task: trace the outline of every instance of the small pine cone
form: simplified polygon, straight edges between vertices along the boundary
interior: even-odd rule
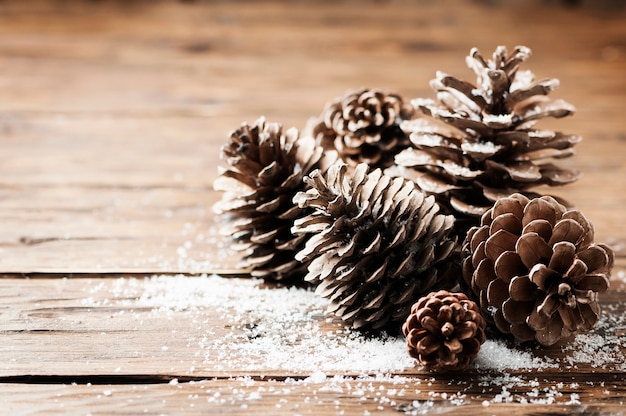
[[[302,177],[326,163],[322,155],[323,151],[311,137],[300,137],[298,130],[294,128],[284,131],[279,123],[268,123],[261,117],[251,127],[246,123],[231,133],[229,143],[221,148],[221,155],[230,165],[214,183],[214,189],[224,192],[222,199],[215,204],[214,210],[227,218],[227,228],[223,231],[234,239],[234,248],[245,253],[238,267],[249,269],[253,276],[271,280],[302,279],[307,267],[294,259],[294,254],[303,247],[304,236],[294,236],[290,231],[294,218],[303,215],[302,210],[293,204],[292,199],[296,193],[305,189]]]
[[[604,244],[595,244],[592,224],[577,210],[567,208],[549,196],[531,199],[519,194],[498,200],[482,217],[481,226],[470,229],[463,244],[463,279],[469,290],[479,300],[482,311],[486,318],[505,334],[510,333],[521,342],[534,339],[544,345],[551,345],[560,340],[592,328],[599,319],[598,293],[607,291],[614,258],[612,250]]]
[[[391,178],[377,169],[368,174],[368,165],[358,164],[351,175],[347,174],[347,165],[338,163],[330,167],[325,176],[317,170],[304,180],[312,187],[293,198],[301,208],[314,208],[313,212],[295,221],[293,232],[297,235],[310,235],[304,248],[296,255],[296,259],[310,263],[305,280],[318,284],[315,292],[330,300],[329,310],[357,329],[400,329],[400,324],[407,316],[413,303],[430,290],[450,287],[456,283],[460,270],[454,268],[454,263],[446,261],[457,243],[447,237],[454,221],[453,217],[440,214],[433,197],[426,197],[413,183],[402,178]]]
[[[486,322],[480,313],[478,305],[462,293],[452,293],[442,290],[435,293],[431,293],[421,299],[412,306],[410,314],[403,325],[402,330],[407,342],[407,348],[410,355],[415,358],[426,368],[437,371],[456,370],[462,370],[468,367],[476,357],[482,345],[486,340],[485,333]]]
[[[492,60],[485,60],[476,48],[472,49],[466,60],[468,65],[477,75],[476,85],[441,72],[430,82],[437,95],[437,101],[418,99],[411,103],[424,115],[400,126],[409,134],[413,146],[397,155],[396,162],[403,175],[416,181],[425,192],[436,195],[439,204],[465,220],[457,224],[470,223],[459,235],[472,225],[477,225],[481,215],[498,199],[516,192],[531,196],[529,189],[541,185],[562,185],[575,181],[580,175],[575,171],[559,167],[550,162],[573,155],[573,146],[582,139],[578,136],[534,128],[536,122],[545,117],[562,118],[576,111],[573,106],[562,100],[546,96],[560,85],[557,79],[535,80],[532,72],[518,70],[519,66],[530,57],[531,51],[526,47],[518,45],[510,55],[505,47],[499,46],[494,52]]]
[[[324,149],[329,150],[336,150],[342,160],[352,166],[361,163],[367,163],[373,168],[385,168],[392,165],[395,154],[409,145],[408,135],[399,126],[402,121],[412,118],[415,110],[409,103],[405,103],[402,97],[397,94],[375,89],[362,89],[346,92],[346,94],[327,103],[321,115],[312,129],[313,134]]]

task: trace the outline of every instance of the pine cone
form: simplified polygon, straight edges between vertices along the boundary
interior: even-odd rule
[[[574,113],[574,107],[562,100],[551,99],[546,96],[560,85],[557,79],[534,80],[533,72],[518,70],[520,64],[529,58],[531,51],[526,47],[518,45],[510,56],[504,46],[498,46],[491,60],[485,60],[475,47],[471,51],[466,63],[477,75],[476,86],[439,71],[430,84],[437,94],[437,101],[417,99],[412,102],[424,115],[404,124],[402,128],[409,134],[414,147],[401,152],[395,159],[403,175],[412,179],[427,193],[436,195],[439,204],[472,225],[477,225],[480,217],[498,199],[516,192],[532,195],[528,190],[538,185],[562,185],[577,180],[578,172],[558,167],[552,163],[553,159],[565,158],[573,154],[573,146],[580,141],[580,137],[547,130],[540,130],[533,127],[538,120],[547,117],[564,117]]]
[[[407,348],[410,355],[415,358],[425,367],[432,370],[462,370],[466,368],[473,362],[486,339],[484,330],[486,323],[479,310],[478,305],[462,293],[452,293],[442,290],[435,293],[431,293],[421,299],[411,307],[411,313],[403,325],[402,330],[407,342]]]
[[[367,175],[368,167],[365,163],[357,165],[352,176],[347,174],[347,166],[341,162],[330,167],[325,176],[317,170],[304,180],[312,187],[308,191],[297,194],[294,200],[301,208],[313,208],[314,212],[296,220],[292,231],[297,235],[310,235],[303,250],[296,255],[297,260],[310,262],[305,280],[318,284],[316,292],[331,301],[328,309],[356,328],[369,329],[391,328],[405,319],[413,303],[430,290],[454,285],[461,270],[453,270],[453,264],[446,261],[456,242],[447,238],[455,218],[438,214],[439,208],[432,197],[427,197],[411,182],[398,177],[394,179],[381,173],[378,168]]]
[[[261,117],[251,126],[245,123],[238,129],[231,133],[229,143],[221,148],[221,155],[230,165],[215,182],[214,189],[224,192],[222,199],[214,207],[216,212],[225,215],[228,225],[224,231],[233,238],[235,248],[246,253],[238,266],[250,270],[253,276],[271,280],[280,280],[303,277],[307,266],[295,260],[293,255],[303,247],[305,236],[294,236],[290,230],[296,217],[305,214],[292,201],[294,195],[306,188],[302,178],[313,170],[326,163],[322,157],[323,150],[309,137],[300,137],[297,129],[293,128],[283,132],[282,126],[277,123],[268,123]]]
[[[408,135],[402,131],[399,126],[402,121],[412,118],[415,109],[409,104],[404,102],[402,97],[397,94],[375,89],[361,89],[347,92],[342,96],[328,102],[312,130],[313,134],[324,149],[337,151],[341,159],[352,166],[361,163],[367,163],[373,168],[384,168],[392,165],[395,154],[409,145]]]
[[[481,226],[470,229],[463,245],[463,278],[470,291],[480,302],[481,309],[488,321],[494,323],[501,332],[513,334],[520,341],[536,339],[540,344],[549,345],[578,333],[591,329],[599,319],[598,293],[608,290],[610,272],[613,266],[614,257],[611,249],[603,244],[595,244],[592,224],[577,210],[567,208],[549,196],[530,200],[519,193],[498,201],[482,217]]]

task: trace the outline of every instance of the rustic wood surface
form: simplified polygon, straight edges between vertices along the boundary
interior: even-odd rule
[[[330,381],[260,363],[253,368],[196,355],[200,338],[209,333],[217,339],[242,323],[232,322],[214,305],[192,311],[143,302],[141,294],[115,291],[118,286],[156,274],[196,276],[205,273],[243,273],[235,268],[237,258],[220,236],[211,207],[219,196],[212,189],[219,162],[219,150],[229,131],[260,116],[300,128],[332,98],[358,86],[388,88],[408,97],[433,97],[428,83],[438,69],[472,80],[463,58],[474,45],[488,55],[496,45],[528,45],[534,54],[525,66],[541,77],[559,77],[562,86],[553,93],[578,107],[575,116],[543,124],[584,138],[575,156],[560,163],[584,171],[579,182],[553,191],[574,202],[594,222],[597,240],[611,244],[617,255],[611,291],[601,298],[606,314],[615,318],[616,357],[626,354],[625,298],[626,244],[626,125],[623,114],[626,92],[626,10],[621,1],[579,2],[538,1],[440,2],[427,1],[255,2],[220,2],[2,1],[0,7],[0,255],[0,414],[180,414],[191,413],[260,414],[414,414],[448,412],[514,414],[623,414],[626,410],[626,367],[585,363],[569,369],[548,368],[536,373],[509,371],[507,377],[522,380],[511,385],[502,399],[504,379],[477,371],[436,376],[415,368],[377,380],[349,370],[326,374]],[[311,316],[325,334],[340,331],[342,324],[322,314]],[[557,346],[538,353],[558,360],[576,355]],[[524,404],[538,390],[542,400]],[[243,281],[231,279],[234,288]]]

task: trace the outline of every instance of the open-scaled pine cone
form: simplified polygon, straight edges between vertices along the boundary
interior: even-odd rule
[[[402,330],[407,342],[407,348],[410,355],[418,360],[424,367],[435,371],[454,370],[462,370],[466,368],[473,362],[486,338],[485,333],[486,322],[480,313],[478,305],[462,293],[452,293],[442,290],[435,293],[431,293],[421,299],[412,306],[410,314],[403,325]]]
[[[474,47],[465,61],[477,76],[475,84],[441,72],[430,82],[437,95],[437,100],[417,99],[411,103],[423,114],[400,126],[410,135],[413,147],[402,151],[395,159],[401,174],[416,181],[425,192],[435,195],[439,204],[464,221],[457,221],[458,235],[463,235],[471,225],[477,225],[480,217],[498,199],[516,192],[536,196],[531,188],[541,185],[563,185],[576,180],[579,175],[576,171],[557,166],[552,161],[573,155],[573,146],[582,139],[578,136],[537,128],[534,124],[546,117],[560,118],[573,114],[574,107],[561,99],[550,99],[547,95],[559,86],[557,78],[536,80],[532,72],[519,70],[520,65],[530,57],[531,50],[519,45],[510,54],[504,46],[498,46],[490,60],[485,59]]]
[[[402,121],[412,118],[415,110],[409,103],[405,103],[400,95],[381,90],[364,88],[359,90],[349,91],[342,96],[328,102],[317,122],[312,128],[313,134],[324,149],[337,151],[340,158],[348,164],[353,166],[359,163],[367,163],[372,168],[384,168],[392,165],[394,156],[409,145],[408,135],[399,126]]]
[[[299,260],[309,263],[305,280],[318,284],[315,292],[330,300],[329,310],[357,329],[391,329],[397,331],[409,312],[411,305],[428,292],[456,284],[460,270],[447,260],[456,243],[448,237],[455,218],[437,213],[439,208],[432,197],[427,197],[411,182],[399,177],[392,178],[381,173],[379,168],[369,173],[367,164],[358,164],[350,176],[346,164],[338,163],[329,168],[326,176],[317,170],[304,179],[311,188],[296,195],[294,200],[301,209],[311,208],[312,212],[296,220],[293,229],[294,234],[308,236],[305,246],[295,257]]]
[[[464,283],[480,302],[481,309],[486,318],[505,334],[510,333],[521,342],[534,339],[544,345],[550,345],[592,328],[599,319],[600,309],[598,302],[598,293],[607,291],[614,258],[612,250],[607,245],[594,243],[593,225],[577,210],[567,208],[549,196],[531,199],[517,193],[509,197],[498,200],[493,207],[483,215],[480,226],[470,229],[463,244],[463,273]]]
[[[327,159],[335,161],[330,153],[323,157],[323,151],[311,137],[300,137],[298,130],[294,128],[284,131],[280,123],[267,123],[263,117],[250,126],[246,123],[231,133],[229,143],[221,148],[221,155],[229,165],[214,183],[214,189],[224,192],[220,201],[215,204],[214,210],[226,219],[225,234],[232,236],[234,248],[245,253],[238,267],[250,270],[253,276],[271,280],[302,279],[307,265],[295,260],[294,256],[304,245],[304,236],[294,236],[291,232],[294,218],[303,215],[302,210],[292,203],[293,196],[298,192],[306,189],[302,178],[314,169],[325,167]]]

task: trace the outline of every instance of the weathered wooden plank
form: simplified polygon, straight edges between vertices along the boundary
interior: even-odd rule
[[[88,409],[90,414],[122,413],[127,414],[257,414],[288,415],[301,414],[338,414],[342,415],[460,413],[466,415],[501,414],[621,414],[624,407],[624,393],[626,389],[624,378],[590,376],[581,380],[576,376],[560,373],[547,376],[522,374],[502,376],[494,375],[470,376],[450,375],[434,377],[426,376],[385,376],[377,378],[327,377],[320,374],[305,379],[263,380],[249,378],[219,379],[184,382],[174,379],[168,384],[139,384],[131,385],[109,384],[3,384],[0,394],[4,410],[12,414],[75,414]]]
[[[317,372],[355,376],[381,373],[424,374],[406,354],[402,339],[391,337],[372,337],[349,330],[324,312],[326,301],[303,289],[271,287],[249,279],[227,279],[215,277],[155,276],[146,278],[88,279],[0,279],[0,377],[47,376],[70,377],[118,377],[140,375],[157,379],[183,377],[198,378],[254,376],[274,377],[306,377]],[[515,345],[494,339],[485,345],[474,369],[468,372],[477,376],[486,371],[514,371],[539,372],[547,377],[563,371],[576,375],[582,373],[611,374],[626,373],[626,312],[624,271],[622,267],[616,275],[612,291],[603,296],[604,318],[595,330],[572,341],[541,349]]]
[[[12,277],[0,279],[0,399],[3,411],[21,414],[78,413],[123,413],[338,414],[453,412],[461,409],[464,414],[501,413],[618,413],[623,411],[626,335],[626,229],[624,224],[626,129],[622,116],[625,93],[624,7],[606,10],[601,7],[566,9],[539,1],[516,4],[509,1],[475,2],[443,7],[437,2],[313,3],[251,2],[134,3],[43,1],[0,1],[0,220],[0,271]],[[427,84],[438,69],[472,79],[462,59],[473,45],[488,54],[496,44],[528,44],[535,53],[528,65],[540,77],[560,77],[562,86],[555,94],[577,105],[577,115],[543,125],[584,136],[575,157],[562,162],[585,173],[579,182],[555,192],[575,203],[595,223],[598,240],[613,244],[618,256],[612,291],[602,297],[605,315],[596,330],[567,344],[540,350],[493,341],[484,347],[476,366],[461,374],[431,376],[409,363],[400,342],[355,334],[324,313],[324,302],[305,291],[272,287],[264,291],[250,280],[173,276],[178,271],[198,273],[234,265],[237,257],[219,240],[210,206],[220,196],[210,190],[218,162],[218,150],[228,131],[261,115],[299,127],[330,98],[361,85],[390,88],[408,96],[433,96]],[[125,276],[124,271],[137,273],[168,272],[168,277]],[[87,273],[85,280],[63,278]]]
[[[215,222],[207,196],[215,194],[204,189],[182,188],[154,188],[132,189],[85,187],[52,186],[11,189],[6,192],[5,208],[0,215],[4,223],[11,224],[0,231],[0,246],[3,251],[0,270],[4,272],[28,272],[48,270],[71,272],[126,270],[135,270],[205,272],[221,268],[233,268],[236,261],[235,254],[226,249],[227,242],[220,232],[221,225]]]
[[[218,196],[209,190],[219,162],[217,152],[228,131],[261,115],[301,128],[308,117],[318,113],[325,101],[349,88],[365,85],[394,89],[408,96],[433,96],[427,84],[438,68],[472,78],[462,59],[474,44],[488,54],[494,42],[506,44],[528,43],[536,54],[527,65],[540,75],[560,77],[563,87],[556,93],[578,106],[577,116],[547,124],[585,137],[575,158],[564,162],[586,173],[579,183],[555,192],[575,202],[596,224],[598,239],[623,247],[626,233],[621,217],[626,191],[624,182],[611,180],[624,176],[625,129],[620,113],[625,92],[621,12],[550,9],[550,13],[534,7],[466,5],[445,9],[427,1],[408,8],[402,1],[358,9],[352,3],[284,6],[279,2],[267,2],[257,7],[219,3],[136,5],[88,4],[3,2],[0,6],[0,53],[2,60],[0,99],[3,157],[0,167],[0,215],[2,219],[0,269],[7,272],[36,271],[68,272],[142,270],[195,272],[220,266],[212,257],[216,245],[199,243],[181,259],[178,250],[191,240],[177,235],[190,223],[198,236],[211,233],[210,205]],[[532,17],[533,31],[510,30],[520,21]],[[228,255],[227,268],[235,263]]]

